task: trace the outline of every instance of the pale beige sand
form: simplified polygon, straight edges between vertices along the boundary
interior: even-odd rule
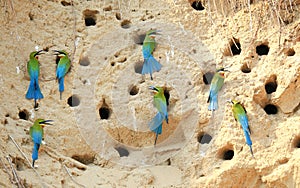
[[[5,156],[10,156],[21,180],[25,187],[79,187],[66,172],[66,166],[75,181],[87,187],[300,187],[300,119],[299,115],[300,93],[300,42],[300,1],[283,1],[280,6],[268,4],[274,1],[253,1],[250,12],[247,4],[237,1],[227,4],[222,1],[213,1],[203,3],[206,9],[202,11],[196,11],[191,6],[192,0],[145,0],[123,1],[112,0],[84,1],[74,1],[73,8],[69,0],[27,1],[5,0],[1,2],[0,87],[0,126],[1,160],[10,168]],[[163,134],[159,136],[157,147],[153,148],[154,134],[148,130],[147,123],[155,114],[151,93],[147,88],[151,85],[158,85],[166,87],[170,94],[169,117],[171,122],[163,125]],[[153,74],[154,80],[150,81],[149,74],[144,77],[137,73],[143,59],[138,37],[152,27],[162,31],[156,38],[158,45],[153,55],[163,64],[162,71]],[[50,51],[39,57],[41,67],[40,86],[44,95],[38,111],[33,111],[33,101],[25,99],[29,78],[26,69],[29,53],[37,47]],[[45,128],[45,144],[40,147],[39,158],[36,162],[38,175],[33,170],[8,136],[12,136],[30,160],[33,145],[28,133],[29,128],[37,117],[54,120],[56,125]],[[226,74],[226,80],[219,97],[219,110],[212,115],[207,109],[207,101],[209,86],[204,84],[203,77],[205,73],[214,71],[219,66],[229,67],[231,72]],[[234,98],[241,101],[247,109],[252,135],[254,158],[252,158],[240,127],[233,118],[230,107],[225,101]],[[59,100],[58,84],[55,78],[55,57],[51,52],[56,49],[66,49],[73,60],[71,72],[66,76],[63,99]],[[14,187],[1,162],[0,183],[1,187]],[[229,48],[234,37],[240,43],[242,51],[239,55],[231,56]],[[278,106],[278,114],[268,115],[263,109],[268,103]],[[256,46],[262,44],[269,45],[269,54],[260,56],[256,52]],[[208,144],[200,144],[197,137],[204,133],[211,135],[213,140]],[[66,101],[73,94],[79,98],[81,104],[71,108]],[[267,95],[265,85],[269,82],[277,83],[277,91]],[[99,108],[109,109],[110,115],[107,120],[100,119]],[[84,20],[85,16],[96,18],[96,26],[86,26]],[[234,150],[234,157],[230,160],[223,160],[224,152],[228,150]],[[125,148],[130,154],[121,158],[116,148]],[[29,120],[20,119],[19,114],[23,110]],[[285,22],[280,28],[277,19]],[[251,73],[243,73],[247,67]]]

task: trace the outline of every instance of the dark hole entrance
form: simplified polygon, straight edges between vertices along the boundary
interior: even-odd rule
[[[256,47],[256,53],[259,55],[267,55],[269,51],[269,46],[265,44],[262,44]]]
[[[192,8],[193,8],[198,11],[201,11],[205,9],[205,7],[203,6],[201,1],[200,0],[196,0],[191,4]]]
[[[30,20],[32,20],[30,21],[34,20],[34,16],[33,13],[30,12],[28,15]]]
[[[29,112],[28,111],[24,109],[24,110],[19,111],[19,113],[18,114],[20,119],[28,120],[29,118]]]
[[[214,73],[212,72],[208,72],[204,74],[203,77],[203,82],[206,84],[204,85],[209,85],[211,82],[214,75]]]
[[[235,43],[232,42],[231,47],[230,46],[233,55],[239,55],[241,52],[241,47],[240,43],[237,39],[233,39],[235,40]]]
[[[85,25],[88,26],[92,26],[96,25],[96,20],[94,18],[90,17],[86,17],[85,20]]]
[[[169,167],[171,164],[171,159],[169,157],[166,161],[166,162]]]
[[[244,63],[242,67],[241,66],[241,71],[244,73],[250,73],[251,71],[251,69],[248,65],[248,63]]]
[[[109,108],[105,107],[101,107],[99,110],[99,114],[101,119],[108,119],[110,116],[110,112]]]
[[[277,114],[278,112],[278,110],[276,106],[272,104],[269,104],[264,107],[264,111],[269,115],[273,114]]]
[[[74,155],[70,158],[72,158],[77,161],[86,165],[92,164],[94,162],[95,156],[93,155],[86,154],[84,155]]]
[[[100,12],[96,10],[86,10],[82,13],[84,14],[85,25],[88,26],[92,26],[96,25],[96,20],[97,22],[96,15],[97,14]]]
[[[58,56],[56,56],[56,64],[57,66],[60,60],[60,57]]]
[[[267,94],[270,94],[276,91],[277,87],[277,83],[275,82],[269,82],[265,84],[265,89]]]
[[[294,143],[295,144],[293,144],[295,148],[300,148],[300,136],[299,136],[295,138]]]
[[[126,148],[120,147],[116,147],[118,148],[115,148],[119,154],[120,157],[124,157],[125,155],[125,157],[129,156],[129,152]]]
[[[229,42],[229,46],[225,48],[227,49],[224,50],[224,56],[230,56],[239,55],[241,52],[241,45],[239,39],[237,39],[233,37]]]
[[[225,150],[223,154],[223,158],[222,156],[223,160],[231,160],[232,159],[234,155],[234,151],[232,150]]]
[[[116,18],[117,20],[121,20],[121,15],[118,11],[116,14]]]
[[[123,29],[127,29],[130,28],[131,24],[131,21],[126,19],[121,22],[121,26]]]
[[[71,4],[71,2],[63,1],[61,1],[61,4],[64,6],[70,6]]]
[[[79,96],[73,95],[69,97],[67,101],[67,104],[68,102],[69,106],[74,107],[79,106],[80,102],[80,99],[77,97]]]
[[[138,94],[139,90],[140,89],[136,86],[131,86],[129,90],[129,94],[133,96]]]
[[[103,103],[99,110],[100,119],[109,119],[111,112],[111,111],[107,104],[106,104],[104,99],[103,98]]]
[[[170,95],[169,90],[166,88],[164,88],[164,95],[166,99],[167,107],[169,105],[169,101]]]
[[[285,53],[286,56],[294,56],[295,54],[295,52],[293,48],[290,48],[286,50]]]
[[[202,144],[206,144],[211,143],[209,142],[213,139],[212,138],[209,134],[204,133],[200,133],[198,136],[198,138],[197,138],[199,143]]]

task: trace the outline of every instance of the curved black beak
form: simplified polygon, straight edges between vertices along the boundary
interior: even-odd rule
[[[34,57],[41,54],[45,54],[41,52],[44,52],[44,50],[40,50],[36,52],[34,56]]]
[[[41,122],[40,123],[40,124],[49,125],[54,125],[50,123],[54,121],[52,120],[45,120]]]
[[[149,86],[149,89],[153,90],[158,92],[159,90],[155,87],[153,86]]]
[[[62,51],[58,50],[54,50],[52,51],[57,53],[53,55],[56,55],[62,54],[67,55]]]
[[[153,31],[148,34],[151,35],[162,35],[160,34],[161,30],[151,30]]]

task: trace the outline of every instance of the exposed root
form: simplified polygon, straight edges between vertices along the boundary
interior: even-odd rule
[[[51,148],[46,146],[44,146],[44,150],[48,155],[56,160],[61,162],[65,165],[69,167],[75,167],[82,170],[86,170],[87,168],[88,167],[84,164],[80,163],[80,162],[73,159],[69,157],[63,156],[63,155],[58,153]]]
[[[4,168],[5,172],[9,175],[9,179],[12,184],[16,183],[15,182],[14,183],[13,178],[9,172],[8,168],[7,167],[3,161],[1,157],[0,159],[1,163]]]
[[[13,165],[10,157],[8,156],[6,156],[6,158],[9,164],[12,171],[13,176],[14,184],[16,184],[18,188],[25,188],[21,181],[20,180],[20,179]]]

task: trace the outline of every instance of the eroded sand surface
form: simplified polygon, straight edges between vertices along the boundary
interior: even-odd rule
[[[300,118],[299,114],[300,94],[300,18],[300,0],[278,2],[268,1],[251,1],[251,6],[241,1],[234,1],[229,4],[219,1],[202,1],[205,10],[198,11],[192,8],[193,0],[188,0],[80,1],[58,0],[29,1],[5,0],[1,2],[0,99],[0,131],[1,155],[0,186],[9,187],[14,185],[10,179],[12,175],[7,156],[9,156],[21,182],[26,187],[79,187],[83,185],[87,187],[300,187]],[[147,124],[156,113],[152,103],[152,95],[147,86],[151,85],[163,86],[169,94],[169,124],[163,124],[163,134],[159,136],[157,147],[153,147],[155,135],[148,130]],[[26,71],[26,64],[29,54],[37,48],[48,51],[39,57],[40,65],[40,86],[44,95],[37,112],[33,108],[33,101],[24,98],[29,84],[29,77]],[[149,75],[143,77],[140,73],[143,60],[141,43],[145,32],[151,28],[161,30],[161,34],[156,37],[158,44],[153,56],[164,66],[161,71],[153,74],[154,80],[150,80]],[[36,118],[53,119],[55,124],[45,128],[44,145],[41,146],[36,171],[32,169],[24,157],[15,145],[9,135],[13,138],[30,161],[33,144],[29,136],[29,128]],[[225,83],[219,95],[219,109],[213,114],[207,110],[207,101],[209,86],[203,78],[216,70],[220,66],[228,67],[230,72],[226,74]],[[253,149],[255,158],[252,158],[240,127],[233,118],[230,105],[225,101],[234,98],[242,102],[246,108],[252,133]],[[72,69],[65,79],[65,89],[62,100],[59,100],[58,84],[55,78],[56,60],[52,50],[63,49],[69,52],[72,62]],[[67,103],[73,95],[73,107]],[[237,45],[241,51],[234,49]]]

